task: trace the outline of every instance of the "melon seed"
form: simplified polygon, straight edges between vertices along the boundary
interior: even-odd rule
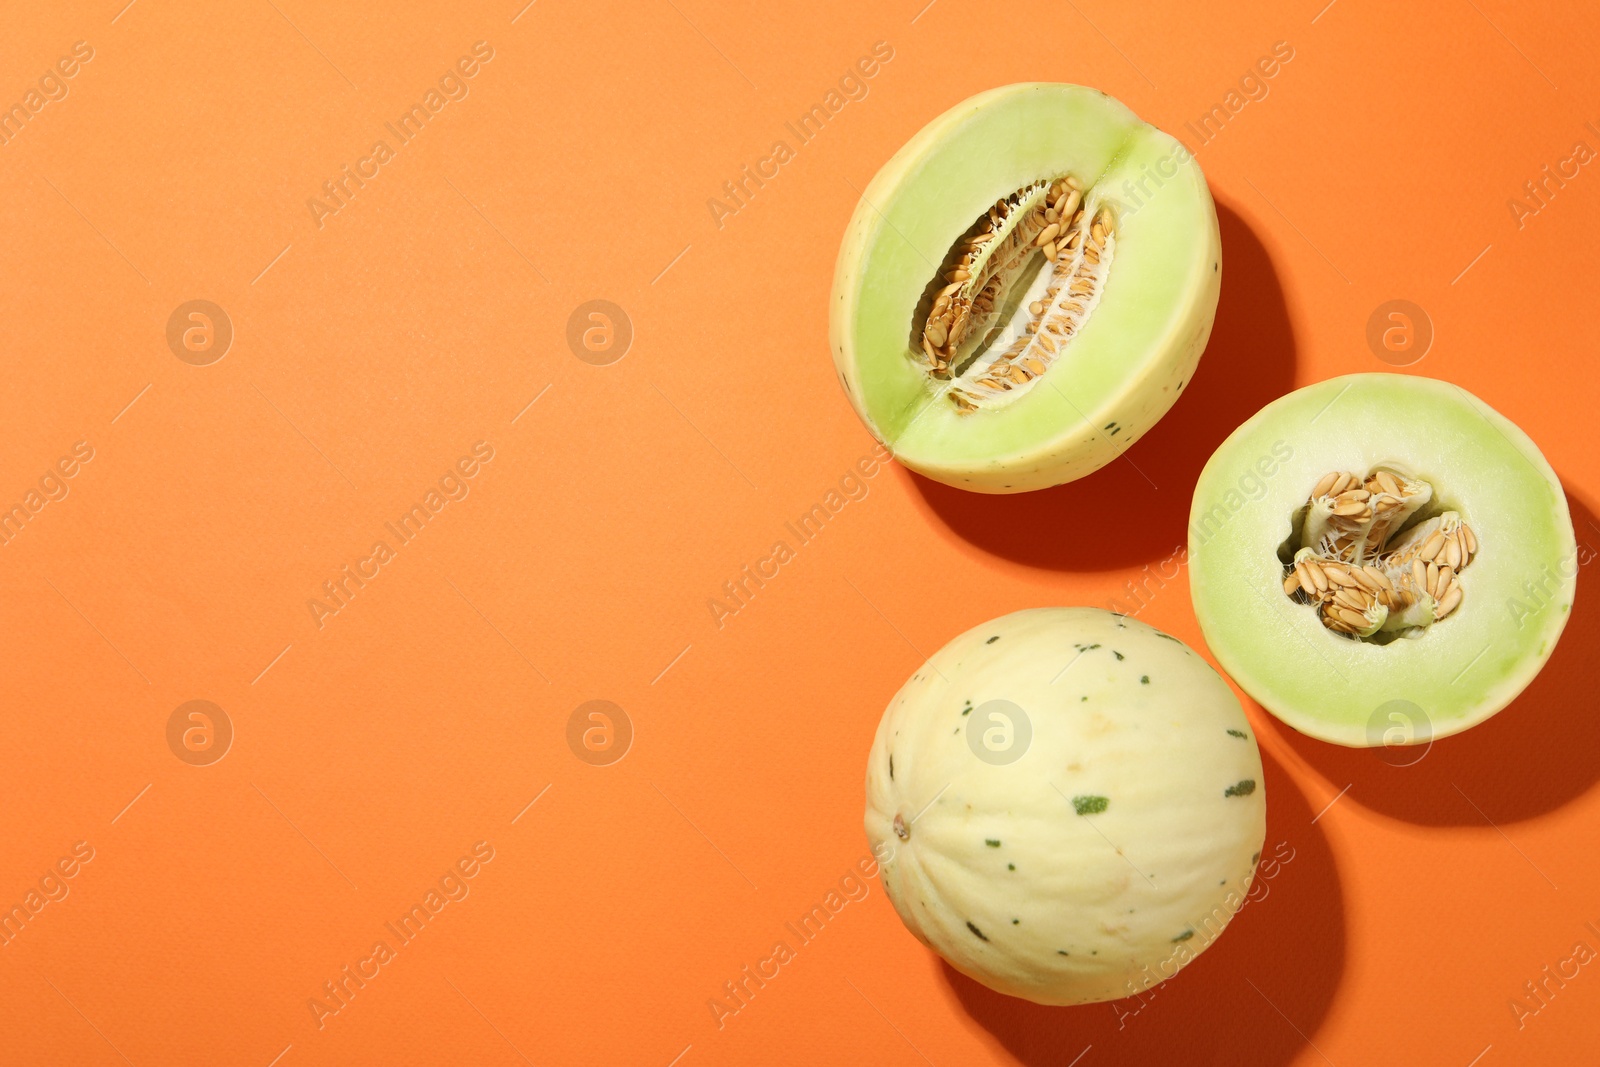
[[[924,372],[931,378],[950,382],[945,392],[959,413],[972,413],[1010,393],[1020,395],[1052,365],[1092,311],[1112,264],[1115,234],[1114,216],[1105,208],[1085,209],[1084,187],[1074,176],[1068,175],[1029,184],[996,202],[975,225],[976,232],[955,242],[936,276],[937,291],[918,330]],[[998,330],[997,309],[1006,306],[1008,292],[1025,273],[1036,254],[1050,262],[1047,292],[1027,305],[1027,319],[1010,345],[969,361],[969,350]]]
[[[1416,632],[1452,614],[1465,597],[1460,575],[1478,553],[1478,539],[1456,512],[1446,511],[1401,531],[1401,527],[1434,497],[1430,484],[1381,469],[1363,477],[1349,472],[1328,472],[1311,489],[1299,531],[1300,544],[1283,578],[1284,595],[1314,605],[1326,628],[1361,640],[1383,631]]]

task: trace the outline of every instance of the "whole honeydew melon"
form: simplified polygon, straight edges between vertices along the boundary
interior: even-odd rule
[[[1094,608],[1043,608],[1016,612],[970,630],[938,651],[893,698],[879,726],[869,757],[865,829],[881,866],[884,889],[909,930],[963,973],[998,991],[1048,1005],[1078,1004],[1130,996],[1170,976],[1211,944],[1246,898],[1264,840],[1266,807],[1259,750],[1243,711],[1229,687],[1201,658],[1179,641],[1131,618]]]
[[[1220,246],[1214,205],[1201,170],[1185,147],[1101,91],[1073,84],[1025,83],[993,89],[963,102],[928,124],[883,166],[861,197],[839,251],[830,306],[830,347],[843,388],[867,428],[905,465],[934,480],[974,491],[1012,494],[1081,478],[1109,462],[1139,439],[1169,409],[1192,376],[1212,327],[1220,285]]]
[[[1341,377],[1303,388],[1268,405],[1235,431],[1213,454],[1196,484],[1190,520],[1188,557],[1193,607],[1209,646],[1240,687],[1294,729],[1328,742],[1357,747],[1427,743],[1478,724],[1508,705],[1544,666],[1571,614],[1579,560],[1569,508],[1557,476],[1528,435],[1480,399],[1453,384],[1417,376],[1375,372]]]

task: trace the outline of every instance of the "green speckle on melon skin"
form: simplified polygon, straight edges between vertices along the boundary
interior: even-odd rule
[[[1106,796],[1090,795],[1083,795],[1073,797],[1072,802],[1076,815],[1083,816],[1102,813],[1107,810],[1110,801]]]
[[[1254,780],[1244,779],[1226,788],[1223,795],[1227,797],[1240,796],[1248,796],[1254,793],[1257,784]]]

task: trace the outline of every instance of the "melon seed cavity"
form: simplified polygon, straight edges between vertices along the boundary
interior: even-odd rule
[[[1457,610],[1464,595],[1459,575],[1479,553],[1478,539],[1456,511],[1446,511],[1406,528],[1406,524],[1434,499],[1431,484],[1380,468],[1364,478],[1349,472],[1327,473],[1313,489],[1298,530],[1298,547],[1283,579],[1284,593],[1300,603],[1313,606],[1326,628],[1357,639],[1382,643],[1397,637],[1416,637]]]
[[[1000,200],[951,248],[930,287],[931,305],[914,328],[923,370],[962,415],[1021,396],[1056,361],[1096,307],[1115,251],[1115,222],[1109,207],[1088,205],[1089,193],[1073,175],[1037,181]],[[1016,293],[1017,284],[1041,256],[1050,264],[1024,293]],[[1021,326],[1008,338],[1006,327]]]

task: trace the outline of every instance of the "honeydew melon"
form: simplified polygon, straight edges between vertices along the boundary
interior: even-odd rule
[[[1169,409],[1193,374],[1211,329],[1218,300],[1221,255],[1215,209],[1201,169],[1183,145],[1099,90],[1073,85],[1028,82],[987,91],[950,109],[919,132],[879,171],[860,199],[839,252],[830,304],[830,344],[840,381],[863,423],[903,464],[936,481],[980,492],[1010,493],[1043,488],[1082,477],[1111,461],[1135,442]]]
[[[1232,434],[1210,458],[1196,485],[1190,519],[1188,556],[1193,606],[1206,639],[1220,664],[1246,692],[1290,727],[1326,741],[1353,747],[1427,743],[1479,724],[1509,704],[1544,666],[1571,614],[1579,560],[1569,509],[1557,476],[1528,435],[1485,403],[1452,383],[1398,374],[1358,374],[1322,382],[1273,401]]]
[[[1212,668],[1180,641],[1131,618],[1094,608],[1043,608],[1015,612],[961,634],[929,659],[891,701],[878,727],[868,762],[865,829],[881,865],[883,887],[909,931],[963,973],[1000,992],[1045,1004],[1080,1004],[1129,996],[1170,977],[1212,943],[1247,897],[1264,838],[1266,807],[1259,749],[1237,698]]]

